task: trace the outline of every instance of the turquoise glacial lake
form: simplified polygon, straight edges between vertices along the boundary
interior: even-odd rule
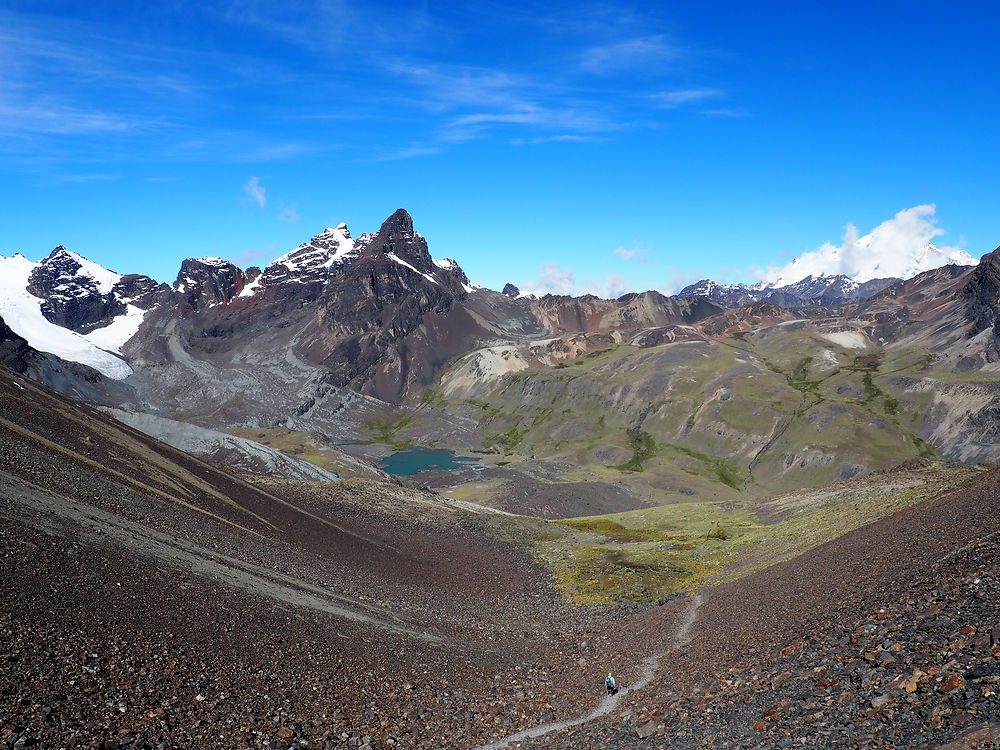
[[[380,463],[380,467],[389,474],[400,476],[409,476],[425,471],[453,470],[479,464],[475,458],[465,457],[456,455],[454,451],[446,449],[413,448],[398,451],[384,458]]]

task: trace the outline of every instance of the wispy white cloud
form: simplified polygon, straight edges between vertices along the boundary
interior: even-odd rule
[[[531,78],[500,70],[484,68],[479,66],[402,63],[398,61],[387,66],[390,72],[409,81],[425,93],[424,105],[443,109],[452,109],[462,106],[494,106],[515,107],[525,105],[525,94],[539,86]]]
[[[275,2],[271,0],[231,0],[214,8],[210,3],[207,12],[217,15],[229,23],[254,27],[267,34],[310,51],[341,57],[375,54],[385,48],[420,47],[441,34],[424,3],[387,7],[376,2],[358,3],[347,0],[298,0],[291,2]],[[392,14],[392,23],[385,22],[388,14]]]
[[[702,111],[699,113],[707,117],[726,118],[742,118],[749,117],[750,113],[745,110],[728,108],[716,108]]]
[[[439,153],[443,150],[441,146],[437,145],[419,144],[413,144],[395,149],[386,150],[371,156],[360,159],[360,161],[369,162],[377,162],[403,160],[435,155]]]
[[[278,213],[276,218],[280,221],[291,224],[297,224],[301,218],[300,215],[294,206],[288,206]]]
[[[243,192],[247,194],[247,199],[256,203],[259,207],[264,208],[267,202],[266,189],[261,183],[259,177],[252,175],[242,187]]]
[[[222,40],[266,33],[273,42],[255,53],[253,45],[198,47],[200,34],[176,42],[151,43],[127,32],[129,20],[116,24],[60,16],[0,11],[0,116],[1,154],[48,154],[58,161],[81,158],[82,148],[60,149],[70,138],[100,140],[106,162],[154,152],[173,160],[252,163],[295,159],[337,148],[352,161],[385,161],[427,156],[469,141],[489,138],[515,146],[555,143],[600,143],[653,121],[656,110],[709,100],[715,89],[685,87],[683,69],[667,63],[690,61],[695,53],[667,34],[655,12],[586,2],[542,11],[505,7],[443,10],[419,3],[408,9],[392,7],[393,24],[384,23],[389,9],[377,1],[364,5],[345,0],[294,0],[284,5],[268,0],[227,0],[225,4],[190,6],[184,0],[149,11],[175,20],[182,6]],[[470,52],[482,30],[469,24],[471,16],[493,17],[505,34],[548,40],[524,48],[497,67],[480,64],[483,56]],[[293,54],[273,54],[272,44],[299,46]],[[629,72],[627,92],[611,75]],[[282,106],[264,106],[277,99]]]
[[[606,137],[590,135],[570,134],[561,134],[550,136],[539,136],[528,138],[515,138],[510,141],[512,145],[533,145],[564,142],[565,143],[593,143],[607,141]]]
[[[574,133],[562,133],[550,137],[538,136],[536,143],[556,140],[581,142],[586,136],[582,134],[604,133],[624,129],[624,125],[608,118],[604,113],[597,109],[571,108],[555,108],[524,104],[513,111],[502,112],[474,113],[458,116],[447,122],[438,132],[438,138],[448,142],[462,142],[482,137],[493,128],[509,126],[547,130],[578,131]]]
[[[650,260],[646,250],[639,248],[630,248],[618,247],[612,251],[612,254],[617,256],[627,261],[651,265],[655,262]]]
[[[261,261],[274,256],[273,251],[269,253],[259,249],[254,248],[250,248],[231,255],[225,258],[239,267],[244,268],[253,265],[260,265]]]
[[[627,281],[619,274],[608,274],[602,279],[584,279],[579,285],[576,279],[576,272],[572,269],[561,267],[556,263],[549,262],[541,266],[535,279],[517,285],[522,292],[542,296],[546,294],[578,296],[582,294],[592,294],[605,299],[615,299],[626,292]]]
[[[235,163],[256,163],[280,161],[331,150],[332,147],[301,142],[277,141],[271,136],[248,131],[215,130],[211,132],[204,133],[199,137],[174,143],[164,148],[173,160],[230,162]]]
[[[556,262],[544,263],[540,268],[536,279],[523,282],[518,285],[522,292],[542,296],[546,294],[563,295],[575,295],[577,291],[574,270],[566,268],[561,268]]]
[[[61,173],[48,175],[48,179],[54,182],[65,183],[77,183],[100,182],[112,181],[121,179],[121,176],[113,173]]]
[[[587,279],[583,285],[587,293],[595,295],[603,299],[616,299],[621,296],[626,292],[626,280],[621,275],[615,274],[607,274],[603,280],[597,280]]]
[[[701,271],[690,272],[681,270],[671,267],[668,271],[668,280],[657,289],[666,296],[675,295],[685,287],[706,277]]]
[[[682,54],[679,48],[669,43],[663,35],[655,35],[629,39],[604,45],[591,47],[583,52],[580,65],[585,71],[605,75],[641,68],[650,68],[681,58]]]
[[[0,90],[0,132],[9,133],[32,133],[54,135],[82,135],[120,133],[133,127],[135,123],[113,113],[80,109],[49,98],[36,98],[32,101],[12,101]]]
[[[671,109],[679,107],[683,105],[723,96],[723,92],[718,89],[679,89],[681,90],[662,91],[651,94],[647,97],[659,107]]]

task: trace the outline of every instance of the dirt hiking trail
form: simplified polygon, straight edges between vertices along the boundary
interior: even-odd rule
[[[642,688],[649,684],[655,674],[661,658],[666,652],[644,658],[639,678],[615,694],[604,697],[593,710],[584,715],[564,720],[549,723],[523,730],[489,744],[476,747],[474,750],[501,750],[508,747],[510,743],[544,736],[574,726],[586,723],[611,713],[616,709],[621,699],[631,692]],[[689,641],[691,628],[697,617],[698,610],[702,602],[701,594],[697,594],[688,600],[682,617],[670,639],[670,647],[667,652],[683,648]]]

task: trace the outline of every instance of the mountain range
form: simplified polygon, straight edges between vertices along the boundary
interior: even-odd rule
[[[473,284],[454,259],[434,259],[408,213],[400,208],[377,231],[354,238],[344,224],[324,231],[263,268],[243,269],[221,258],[186,259],[171,286],[142,275],[113,273],[60,246],[38,263],[19,257],[0,259],[4,362],[71,396],[159,419],[142,421],[162,437],[186,433],[166,426],[172,420],[208,430],[286,430],[336,443],[380,436],[393,442],[468,448],[590,468],[627,463],[639,431],[655,443],[695,452],[694,474],[708,472],[710,482],[694,487],[676,468],[687,460],[666,460],[641,478],[631,473],[620,488],[634,505],[650,493],[760,491],[831,481],[932,451],[959,460],[997,459],[992,411],[998,401],[992,373],[998,360],[996,252],[974,267],[950,264],[903,279],[808,276],[793,283],[724,286],[703,280],[671,298],[650,290],[617,298],[521,295],[514,287],[499,293]],[[819,444],[797,445],[797,430],[812,422],[824,425]],[[927,246],[898,267],[916,268],[943,253]],[[862,452],[848,436],[869,422],[875,431]],[[731,478],[715,489],[713,460],[732,467]],[[327,467],[353,471],[346,453]]]
[[[947,263],[900,280],[813,275],[790,283],[727,289],[704,282],[698,295],[627,294],[615,300],[499,292],[473,285],[455,261],[436,259],[401,209],[373,233],[353,238],[345,225],[327,229],[264,268],[243,269],[221,258],[185,259],[173,284],[111,272],[60,246],[44,259],[0,258],[0,594],[13,605],[0,611],[7,651],[0,661],[0,687],[9,699],[0,729],[4,746],[465,748],[527,741],[541,747],[642,747],[659,740],[681,748],[867,745],[961,747],[991,738],[1000,637],[996,627],[997,486],[1000,451],[1000,248],[973,266]],[[407,446],[450,448],[476,463],[395,480],[374,466],[380,457]],[[623,692],[594,706],[607,671],[618,675]]]

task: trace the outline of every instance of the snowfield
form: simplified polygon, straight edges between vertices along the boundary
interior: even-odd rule
[[[117,351],[135,333],[145,313],[129,305],[129,312],[117,319],[105,329],[99,329],[85,336],[51,323],[41,313],[41,300],[26,291],[30,274],[37,264],[17,253],[11,258],[0,257],[0,316],[9,327],[37,350],[55,355],[63,359],[92,367],[107,377],[117,380],[126,379],[133,371],[125,361],[108,350]],[[97,280],[100,288],[109,291],[120,276],[89,262],[82,269]],[[100,275],[90,273],[90,265],[99,270]]]
[[[863,349],[868,348],[869,343],[862,333],[854,331],[842,331],[822,335],[822,338],[830,342],[849,349]]]

